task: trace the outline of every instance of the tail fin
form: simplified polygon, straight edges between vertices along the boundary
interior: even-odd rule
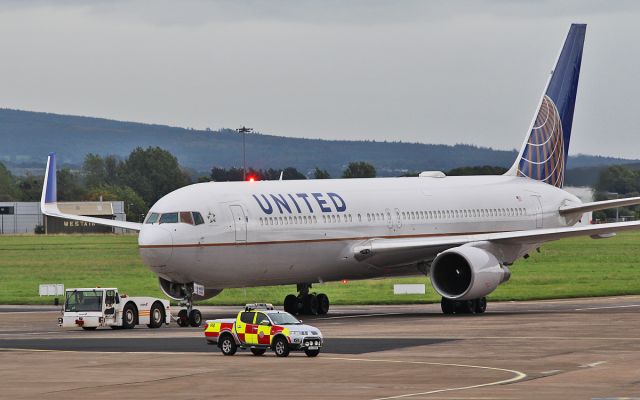
[[[572,24],[559,56],[553,69],[536,113],[522,148],[516,161],[506,175],[524,176],[559,187],[563,186],[571,132],[577,88],[578,84],[586,28],[586,24]]]
[[[48,204],[57,202],[57,190],[56,167],[56,153],[51,153],[49,154],[45,173],[43,190],[41,200],[41,206]]]

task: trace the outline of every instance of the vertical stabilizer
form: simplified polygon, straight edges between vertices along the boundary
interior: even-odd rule
[[[586,28],[586,24],[572,24],[568,34],[552,72],[521,150],[515,163],[506,174],[527,177],[559,187],[563,186],[574,112]]]

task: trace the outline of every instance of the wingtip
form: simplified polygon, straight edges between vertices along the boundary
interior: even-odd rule
[[[53,203],[57,202],[57,194],[56,171],[56,152],[51,152],[48,159],[43,188],[44,193],[44,203],[46,204]]]

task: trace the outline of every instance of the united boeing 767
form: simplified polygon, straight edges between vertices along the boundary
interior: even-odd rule
[[[563,189],[586,25],[572,24],[547,83],[515,163],[503,176],[449,177],[438,171],[426,171],[415,177],[389,178],[197,183],[171,192],[154,204],[142,224],[63,214],[56,205],[56,154],[49,155],[41,204],[42,212],[47,215],[139,231],[138,243],[142,260],[158,277],[161,289],[168,297],[182,301],[187,308],[180,313],[180,325],[198,325],[202,317],[193,307],[193,300],[211,298],[226,288],[297,284],[297,293],[284,298],[284,310],[294,313],[325,314],[329,309],[329,297],[311,292],[312,284],[331,281],[364,279],[392,276],[427,275],[441,298],[443,313],[465,312],[482,313],[486,308],[486,297],[510,277],[509,266],[546,242],[568,237],[587,235],[597,238],[612,236],[615,232],[640,229],[640,222],[576,225],[586,212],[640,203],[640,197],[585,203]]]

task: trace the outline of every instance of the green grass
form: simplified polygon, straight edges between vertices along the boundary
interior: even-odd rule
[[[0,236],[0,304],[51,304],[53,299],[38,296],[38,284],[43,283],[64,283],[65,287],[116,286],[124,293],[162,297],[155,276],[141,262],[137,248],[137,238],[133,236],[99,235],[20,235],[16,236]],[[640,233],[620,234],[614,239],[596,240],[588,238],[567,239],[545,245],[540,254],[534,253],[528,260],[520,260],[512,268],[512,279],[490,295],[490,300],[518,300],[640,294]],[[372,304],[427,303],[439,300],[425,277],[412,277],[351,281],[347,283],[334,282],[314,286],[315,290],[327,293],[333,304]],[[284,286],[225,290],[222,294],[203,303],[214,305],[235,305],[255,301],[262,301],[281,304],[285,295],[295,291],[294,285]],[[427,295],[393,295],[394,283],[427,283]]]

